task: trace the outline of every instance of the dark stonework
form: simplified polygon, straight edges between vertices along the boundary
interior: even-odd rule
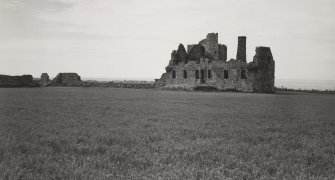
[[[210,59],[217,60],[218,58],[218,33],[209,33],[208,35],[207,33],[206,39],[201,40],[199,43],[201,45],[205,48],[206,51],[205,52],[206,57],[208,57]]]
[[[174,49],[171,53],[171,59],[169,64],[171,65],[175,65],[179,63],[178,62],[177,51],[175,50]]]
[[[131,88],[144,89],[148,89],[155,88],[154,83],[155,82],[149,81],[83,81],[81,86],[84,87],[102,87],[121,88]],[[162,83],[163,86],[164,84],[164,82],[158,82],[156,81],[157,84]]]
[[[41,86],[46,86],[51,82],[49,78],[49,75],[46,73],[42,73],[40,81]]]
[[[257,92],[274,92],[275,66],[275,65],[271,51],[269,47],[256,47],[256,53],[253,59],[254,65],[255,63],[257,67],[257,71],[255,73],[255,80],[253,86],[254,91]]]
[[[158,87],[162,87],[166,85],[166,81],[168,73],[167,75],[167,73],[163,73],[160,79],[155,79],[155,86]]]
[[[188,56],[189,58],[189,60],[195,60],[200,58],[204,58],[205,56],[205,48],[201,45],[194,45],[190,51]]]
[[[188,56],[184,46],[182,45],[184,44],[179,44],[179,46],[177,50],[177,57],[178,63],[182,62],[187,63],[187,56]]]
[[[246,62],[246,37],[244,36],[239,36],[238,39],[238,45],[236,59],[239,60]]]
[[[38,83],[34,81],[32,75],[13,76],[4,75],[0,75],[0,87],[38,87],[39,85]]]
[[[218,60],[221,60],[226,61],[227,59],[227,46],[223,44],[224,45],[219,44],[218,47]]]
[[[191,50],[193,47],[194,46],[198,44],[193,44],[191,45],[187,45],[187,53],[189,54]]]
[[[269,47],[257,47],[253,61],[249,63],[246,62],[246,37],[239,37],[237,58],[227,61],[227,47],[224,45],[218,44],[218,38],[217,33],[211,33],[207,35],[206,39],[202,40],[196,45],[188,45],[188,51],[186,54],[185,51],[184,46],[180,45],[176,53],[172,53],[170,62],[166,68],[166,73],[163,73],[160,79],[156,79],[155,87],[166,88],[179,88],[191,90],[198,89],[205,87],[211,87],[220,90],[248,92],[274,93],[274,67],[275,63],[273,59],[271,51]],[[178,61],[173,60],[178,59]],[[172,61],[176,63],[171,63]]]
[[[81,86],[81,80],[80,76],[76,73],[59,73],[52,81],[48,86],[62,86],[73,87],[77,87]]]

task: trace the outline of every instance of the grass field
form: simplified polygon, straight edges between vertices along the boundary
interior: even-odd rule
[[[132,89],[90,88],[16,88],[12,89],[0,89],[0,179],[201,179],[335,179],[335,95],[293,93],[273,94],[221,93],[187,92]]]

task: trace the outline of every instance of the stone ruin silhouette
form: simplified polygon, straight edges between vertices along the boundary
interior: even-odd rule
[[[272,93],[275,91],[274,85],[275,75],[274,77],[275,67],[275,62],[269,47],[256,47],[256,52],[252,62],[247,63],[246,50],[246,37],[242,36],[238,37],[238,43],[236,59],[231,59],[227,62],[227,46],[223,44],[218,44],[218,33],[209,33],[205,39],[201,40],[198,44],[188,45],[186,51],[183,44],[179,44],[178,49],[171,52],[171,59],[160,79],[155,79],[155,86],[161,88],[177,88],[193,90],[206,88],[225,91],[255,92]]]
[[[160,79],[155,79],[155,83],[150,82],[120,81],[101,82],[97,81],[82,81],[80,76],[76,73],[60,73],[51,81],[47,73],[43,73],[40,79],[35,79],[30,75],[16,76],[0,75],[0,87],[52,87],[56,86],[75,87],[112,87],[135,88],[165,88],[195,90],[212,90],[229,91],[252,92],[272,93],[275,91],[274,84],[275,78],[274,74],[275,70],[275,62],[269,47],[256,47],[256,53],[251,62],[247,63],[246,48],[246,37],[242,36],[238,37],[238,43],[236,59],[231,59],[227,62],[227,46],[223,44],[218,44],[218,33],[209,33],[206,38],[202,40],[197,44],[188,45],[186,50],[183,44],[179,44],[178,49],[172,51],[169,63]]]
[[[54,86],[71,87],[80,87],[82,83],[81,78],[77,73],[58,73],[56,77],[52,80],[50,80],[48,74],[46,73],[42,73],[40,80],[41,87],[42,86]]]

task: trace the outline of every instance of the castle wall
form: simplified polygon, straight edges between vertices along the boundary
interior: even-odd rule
[[[249,64],[249,71],[253,73],[254,75],[254,82],[253,86],[254,92],[263,92],[272,93],[276,90],[274,90],[275,69],[275,64],[271,51],[269,47],[256,47],[256,53],[253,60],[254,61]]]
[[[191,89],[197,86],[211,86],[215,87],[220,90],[226,90],[252,92],[253,89],[252,78],[248,78],[248,74],[246,79],[241,79],[241,69],[247,70],[246,68],[247,64],[243,62],[234,60],[228,61],[229,62],[215,61],[209,62],[209,59],[202,58],[199,63],[192,61],[187,64],[180,64],[173,67],[170,71],[166,73],[166,78],[165,82],[167,87],[174,87],[179,86],[187,89]],[[228,79],[224,75],[224,70],[228,70]],[[196,78],[196,73],[197,69],[199,73],[199,78]],[[188,72],[187,73],[187,77],[184,79],[184,71]],[[175,78],[173,78],[173,71],[175,71]],[[201,70],[204,72],[203,77],[202,78]],[[210,78],[208,74],[210,72],[211,76]]]
[[[4,75],[0,75],[0,87],[34,87],[38,86],[38,83],[34,82],[33,79],[32,75],[13,76]]]
[[[168,77],[167,78],[168,74],[166,73],[164,73],[162,74],[160,79],[155,79],[155,83],[154,86],[157,87],[162,87],[166,86],[166,81]]]
[[[81,86],[81,80],[80,76],[76,73],[59,73],[52,81],[48,86],[64,86],[73,87],[77,87]]]
[[[50,82],[49,75],[46,73],[42,73],[41,75],[40,82],[41,86],[47,86]]]
[[[196,45],[198,44],[190,44],[192,45],[187,45],[187,53],[189,54],[192,48]]]
[[[206,51],[204,47],[201,45],[193,45],[192,48],[188,54],[188,59],[191,60],[196,60],[202,58],[206,57],[205,56],[205,51]]]
[[[221,45],[220,43],[218,46],[218,60],[221,60],[226,61],[227,59],[227,46],[223,44]]]

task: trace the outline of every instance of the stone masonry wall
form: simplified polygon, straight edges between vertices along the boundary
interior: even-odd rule
[[[48,86],[61,86],[76,87],[80,87],[81,85],[81,80],[80,76],[76,73],[59,73],[52,81]]]
[[[0,87],[38,87],[39,85],[38,83],[34,81],[32,75],[13,76],[6,75],[0,75]]]
[[[256,47],[256,53],[253,59],[253,62],[249,63],[248,68],[250,72],[254,75],[254,79],[253,88],[254,92],[265,92],[272,93],[276,90],[274,89],[275,71],[275,64],[271,51],[269,47]]]
[[[106,82],[98,81],[83,81],[81,86],[84,87],[102,87],[119,88],[130,88],[145,89],[155,88],[155,83],[151,81],[110,81]]]
[[[218,60],[221,60],[226,61],[227,59],[227,46],[223,44],[224,45],[219,44],[218,47]]]
[[[209,33],[206,38],[206,39],[201,40],[199,43],[201,45],[205,48],[207,54],[206,55],[208,58],[216,60],[218,59],[218,33]]]
[[[46,73],[42,73],[40,80],[41,87],[42,86],[46,86],[51,82],[49,78],[49,75]]]
[[[197,86],[213,86],[220,90],[230,90],[237,91],[252,92],[252,79],[247,78],[245,79],[241,79],[241,70],[246,69],[247,63],[235,60],[231,60],[227,62],[219,61],[215,61],[209,62],[209,59],[202,58],[199,63],[193,61],[186,64],[181,64],[174,66],[172,71],[166,73],[166,87],[182,87],[186,89],[191,89]],[[224,70],[228,70],[228,77],[224,77]],[[175,71],[175,78],[173,78],[172,72]],[[196,76],[196,71],[199,71],[198,78]],[[185,71],[186,71],[186,78],[184,75]],[[203,71],[203,73],[200,72]]]

